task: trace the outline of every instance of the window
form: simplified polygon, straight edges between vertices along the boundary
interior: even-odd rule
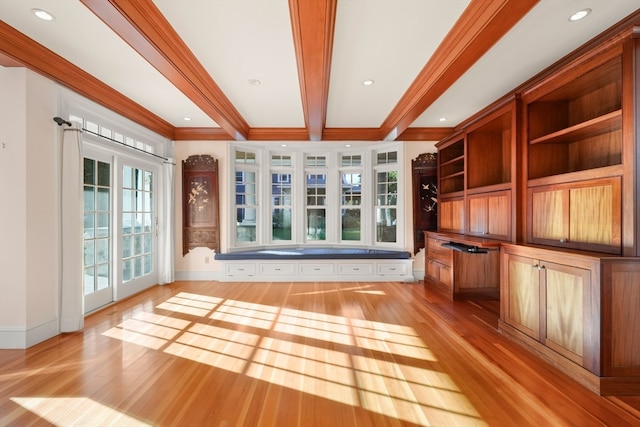
[[[305,163],[306,168],[305,172],[306,178],[305,182],[306,188],[306,200],[305,231],[306,241],[325,241],[327,237],[326,234],[326,221],[327,213],[326,209],[327,201],[327,179],[326,156],[307,155]]]
[[[286,153],[256,145],[238,143],[231,145],[230,157],[235,159],[234,165],[235,191],[231,192],[232,208],[236,221],[230,234],[236,237],[229,247],[304,244],[338,244],[342,242],[363,246],[383,246],[403,248],[404,231],[402,221],[397,220],[403,216],[400,198],[402,182],[400,172],[401,145],[396,143],[379,146],[364,145],[348,148],[309,143],[295,145],[289,144]]]
[[[258,203],[257,194],[258,176],[256,167],[257,161],[255,152],[238,150],[235,154],[236,171],[235,176],[235,216],[236,220],[235,229],[235,240],[237,244],[249,244],[257,241],[257,227]]]
[[[376,242],[396,242],[397,238],[397,218],[398,188],[397,151],[390,152],[377,153],[377,163],[374,168],[376,172],[375,211],[376,233]]]

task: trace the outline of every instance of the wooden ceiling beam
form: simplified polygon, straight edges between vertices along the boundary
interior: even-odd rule
[[[336,16],[337,0],[310,1],[306,0],[289,0],[289,5],[301,92],[305,122],[309,140],[314,141],[322,140],[324,127],[326,122],[328,96],[333,42]]]
[[[19,63],[23,66],[54,81],[95,102],[169,139],[173,139],[175,127],[161,118],[65,59],[26,36],[4,22],[0,20],[0,51],[3,57],[12,59],[12,63]]]
[[[436,100],[523,17],[540,1],[538,0],[472,0],[429,60],[381,126],[382,134],[386,140],[395,140]]]
[[[247,140],[250,127],[206,70],[151,0],[80,0],[84,5],[94,13],[174,85],[210,117],[235,140]]]

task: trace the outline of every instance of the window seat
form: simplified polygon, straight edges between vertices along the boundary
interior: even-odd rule
[[[412,254],[406,251],[362,248],[338,247],[295,247],[291,248],[274,248],[247,250],[215,254],[214,259],[221,262],[223,266],[220,277],[220,281],[386,281],[413,281],[412,268]]]
[[[216,253],[213,259],[220,260],[291,260],[310,259],[314,260],[321,259],[411,259],[411,253],[404,251],[372,249],[362,248],[343,248],[320,247],[316,248],[293,248],[271,249],[247,250],[224,253]]]

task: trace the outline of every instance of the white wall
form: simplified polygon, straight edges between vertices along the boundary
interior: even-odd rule
[[[55,114],[55,83],[23,68],[0,68],[0,180],[0,348],[25,348],[57,334],[58,328],[59,249],[58,142],[57,127],[52,119]]]

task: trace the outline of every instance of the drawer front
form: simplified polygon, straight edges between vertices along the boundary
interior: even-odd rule
[[[434,260],[446,265],[452,265],[453,253],[451,249],[442,247],[441,244],[443,242],[435,239],[429,238],[428,243],[427,258]]]
[[[406,275],[406,264],[394,264],[388,263],[390,264],[377,264],[377,275]]]
[[[226,264],[226,276],[255,276],[256,272],[256,268],[255,264]]]
[[[335,270],[334,268],[334,264],[301,264],[299,270],[300,274],[307,275],[333,275]]]
[[[340,275],[371,275],[374,273],[373,264],[358,263],[360,264],[338,264],[338,271]]]
[[[259,267],[260,275],[291,275],[295,274],[295,264],[261,264]]]

